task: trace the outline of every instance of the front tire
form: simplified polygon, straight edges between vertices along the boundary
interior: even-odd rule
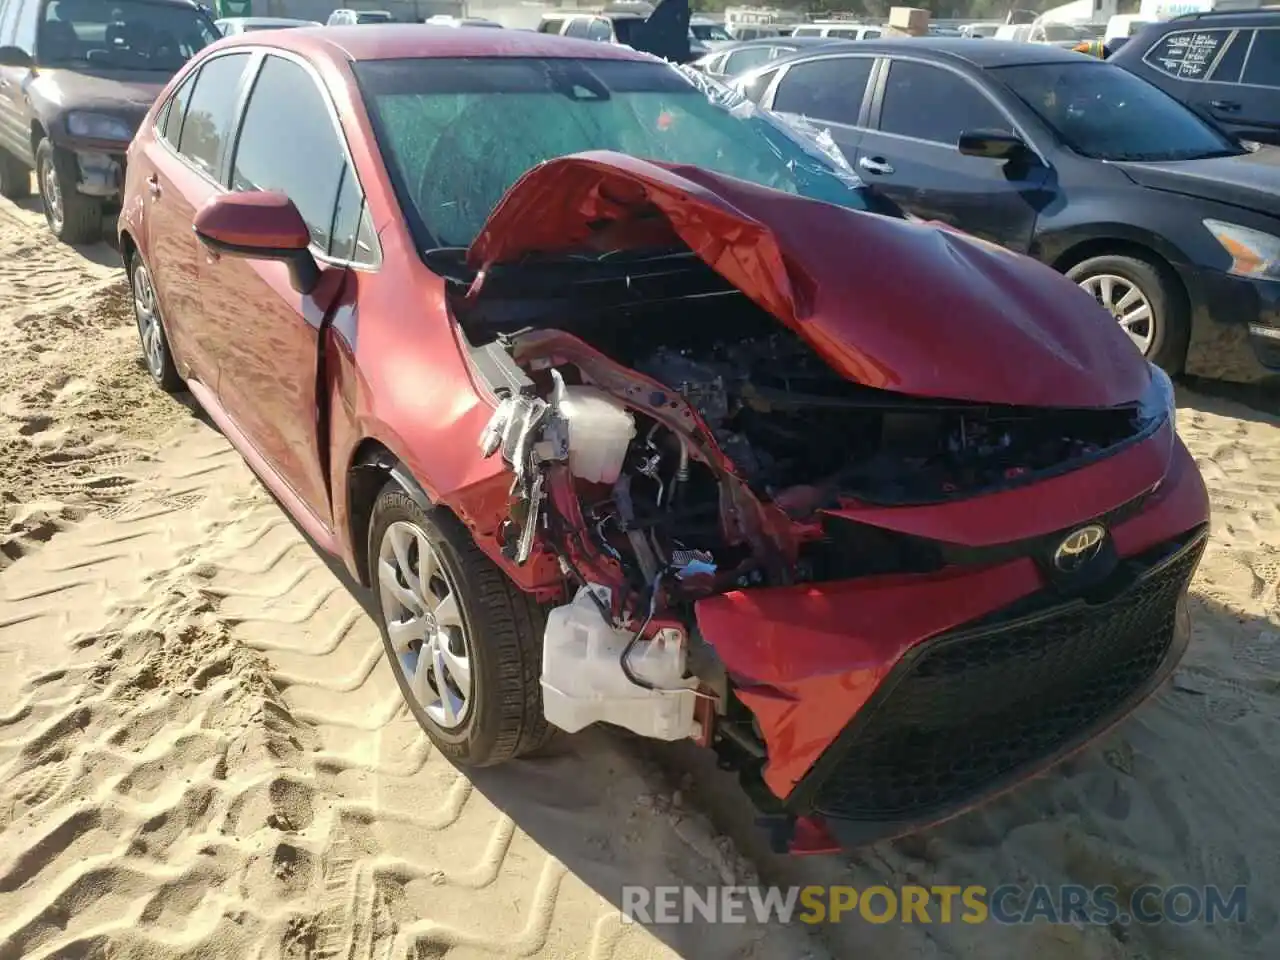
[[[1087,259],[1069,269],[1066,275],[1092,295],[1122,327],[1147,359],[1172,375],[1180,373],[1184,365],[1189,341],[1190,325],[1186,304],[1168,268],[1138,257],[1113,255],[1104,255]]]
[[[543,713],[540,683],[542,613],[534,601],[515,587],[479,549],[463,526],[443,510],[425,511],[393,480],[378,495],[372,513],[367,556],[371,582],[377,599],[377,619],[392,672],[410,710],[437,748],[451,761],[464,766],[492,766],[542,747],[554,733]]]
[[[47,222],[51,231],[58,240],[71,245],[93,243],[101,238],[103,210],[101,200],[78,193],[78,179],[75,156],[67,151],[55,147],[47,138],[40,141],[36,153],[36,169],[39,189]]]
[[[27,165],[6,151],[0,148],[0,197],[15,200],[25,199],[31,195],[31,172]]]

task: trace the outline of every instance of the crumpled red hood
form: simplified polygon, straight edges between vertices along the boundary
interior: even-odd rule
[[[1146,363],[1120,327],[1088,294],[1047,266],[947,228],[857,212],[687,166],[661,164],[611,152],[594,151],[551,160],[526,173],[500,201],[468,252],[469,264],[480,269],[529,254],[596,248],[609,251],[684,243],[719,274],[801,336],[836,370],[858,383],[911,395],[1029,406],[1098,407],[1137,401],[1150,381]]]

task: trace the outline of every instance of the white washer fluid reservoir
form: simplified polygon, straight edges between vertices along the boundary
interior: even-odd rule
[[[632,683],[621,668],[621,657],[633,634],[606,621],[588,592],[592,589],[607,609],[610,602],[610,589],[595,584],[580,588],[572,602],[550,610],[545,628],[541,682],[545,716],[550,723],[567,732],[575,732],[595,722],[613,723],[643,736],[664,740],[677,740],[698,735],[698,726],[693,719],[697,679],[684,679],[686,646],[679,637],[661,636],[636,643],[627,662],[633,673],[660,688],[651,690]]]
[[[634,417],[623,404],[606,392],[593,386],[582,385],[566,386],[557,371],[553,371],[554,382],[553,405],[568,424],[569,456],[570,471],[577,477],[590,482],[612,485],[618,478],[623,466],[627,449],[636,432]]]

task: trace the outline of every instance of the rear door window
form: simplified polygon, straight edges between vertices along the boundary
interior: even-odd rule
[[[243,73],[250,55],[237,53],[212,58],[203,64],[183,120],[179,141],[179,152],[210,177],[219,180],[223,153],[228,144]]]
[[[1206,29],[1181,31],[1170,33],[1158,40],[1144,56],[1144,61],[1156,70],[1178,79],[1203,80],[1211,66],[1233,32],[1227,29]]]
[[[788,69],[775,92],[772,106],[774,110],[802,115],[809,118],[853,126],[858,124],[865,91],[875,60],[871,57],[834,57],[797,64]]]
[[[883,133],[956,146],[961,133],[968,130],[1010,130],[1010,124],[1001,111],[975,86],[963,77],[949,70],[913,61],[894,60],[891,64],[884,92],[879,127]]]
[[[1273,88],[1280,88],[1280,29],[1258,29],[1243,69],[1242,83]]]
[[[546,34],[560,34],[564,24],[564,19],[549,19],[541,22],[538,28],[538,32]]]
[[[265,59],[250,96],[236,145],[232,167],[231,189],[238,191],[282,191],[292,200],[308,226],[313,244],[326,253],[330,251],[335,208],[346,165],[346,155],[329,110],[328,102],[309,73],[297,63],[274,55]],[[354,201],[349,198],[345,206],[350,217]],[[355,234],[353,225],[343,233]],[[351,242],[344,238],[347,251]]]
[[[586,18],[575,18],[570,20],[567,27],[564,32],[564,36],[585,39],[589,38],[590,32],[590,20]]]

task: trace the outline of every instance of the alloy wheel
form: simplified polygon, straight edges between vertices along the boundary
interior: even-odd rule
[[[147,267],[139,261],[134,269],[132,283],[136,322],[144,354],[149,370],[156,378],[160,378],[164,371],[164,340],[156,302],[154,289]]]
[[[1080,280],[1079,285],[1093,296],[1106,309],[1145,356],[1150,354],[1156,335],[1156,321],[1149,299],[1134,282],[1116,274],[1105,273],[1088,276]]]
[[[421,529],[408,521],[397,521],[386,529],[378,551],[377,570],[378,593],[388,637],[397,658],[393,668],[400,670],[415,699],[432,722],[447,731],[461,726],[469,716],[473,692],[468,637],[456,591],[438,553]]]
[[[51,160],[44,160],[40,166],[40,179],[41,191],[46,213],[50,226],[55,234],[60,233],[64,222],[64,207],[62,194],[55,165]]]

